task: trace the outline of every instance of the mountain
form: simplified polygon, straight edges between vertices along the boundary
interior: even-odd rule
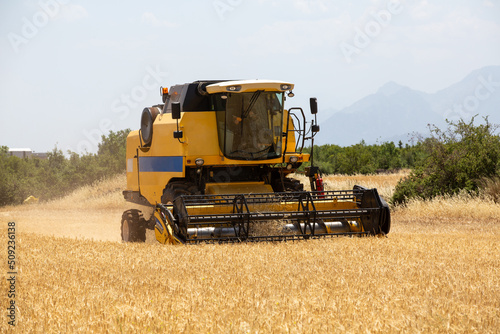
[[[446,119],[455,121],[461,118],[468,121],[473,115],[488,116],[491,123],[500,123],[500,66],[490,66],[472,72],[461,81],[437,92],[431,94],[411,89],[393,82],[389,82],[379,88],[377,92],[368,96],[341,110],[320,124],[320,131],[315,138],[315,144],[336,144],[342,146],[348,146],[358,143],[362,140],[369,144],[391,141],[407,143],[411,142],[414,133],[428,134],[428,124],[434,124],[441,128],[446,128]]]

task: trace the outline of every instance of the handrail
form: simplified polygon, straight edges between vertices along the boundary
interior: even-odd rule
[[[288,132],[298,132],[298,137],[295,144],[296,152],[302,153],[304,147],[305,141],[305,128],[306,120],[304,112],[302,108],[298,107],[293,107],[288,110],[286,129],[286,137],[284,150],[283,157],[283,163],[285,163],[285,154],[287,153],[288,143]],[[294,130],[290,130],[290,120],[292,116],[297,120],[297,124],[298,128],[296,128],[294,124]],[[302,116],[302,124],[296,113],[292,113],[292,110],[300,110]],[[301,140],[300,150],[298,152],[297,149]],[[303,125],[301,128],[301,124]]]

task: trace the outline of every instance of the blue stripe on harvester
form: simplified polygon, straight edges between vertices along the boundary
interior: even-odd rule
[[[139,171],[142,172],[183,172],[183,156],[173,156],[171,157],[139,157]]]

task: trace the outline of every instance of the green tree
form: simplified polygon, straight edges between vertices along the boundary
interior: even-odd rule
[[[0,206],[6,205],[12,203],[14,200],[14,191],[13,178],[8,162],[9,158],[8,153],[8,147],[4,146],[0,146]]]
[[[126,161],[126,140],[128,135],[131,130],[129,129],[128,129],[115,132],[111,131],[108,136],[102,136],[102,140],[98,147],[98,158],[100,167],[105,167],[107,174],[113,174],[120,173],[125,171]]]

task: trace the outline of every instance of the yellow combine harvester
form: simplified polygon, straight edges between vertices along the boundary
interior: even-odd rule
[[[126,200],[141,205],[142,210],[132,209],[124,212],[121,225],[122,240],[129,242],[145,242],[147,229],[154,229],[157,240],[161,243],[177,244],[182,243],[292,240],[341,235],[376,235],[390,233],[390,213],[387,205],[375,190],[356,186],[352,190],[324,191],[319,169],[311,164],[306,170],[312,191],[304,191],[302,183],[288,176],[304,163],[313,159],[303,151],[305,140],[314,141],[314,136],[319,130],[316,120],[317,107],[316,98],[311,98],[311,111],[315,121],[307,122],[302,108],[283,109],[286,96],[293,97],[293,83],[264,80],[244,80],[239,81],[199,81],[161,89],[163,104],[145,108],[142,113],[140,130],[131,132],[127,139],[127,189],[123,193]]]

